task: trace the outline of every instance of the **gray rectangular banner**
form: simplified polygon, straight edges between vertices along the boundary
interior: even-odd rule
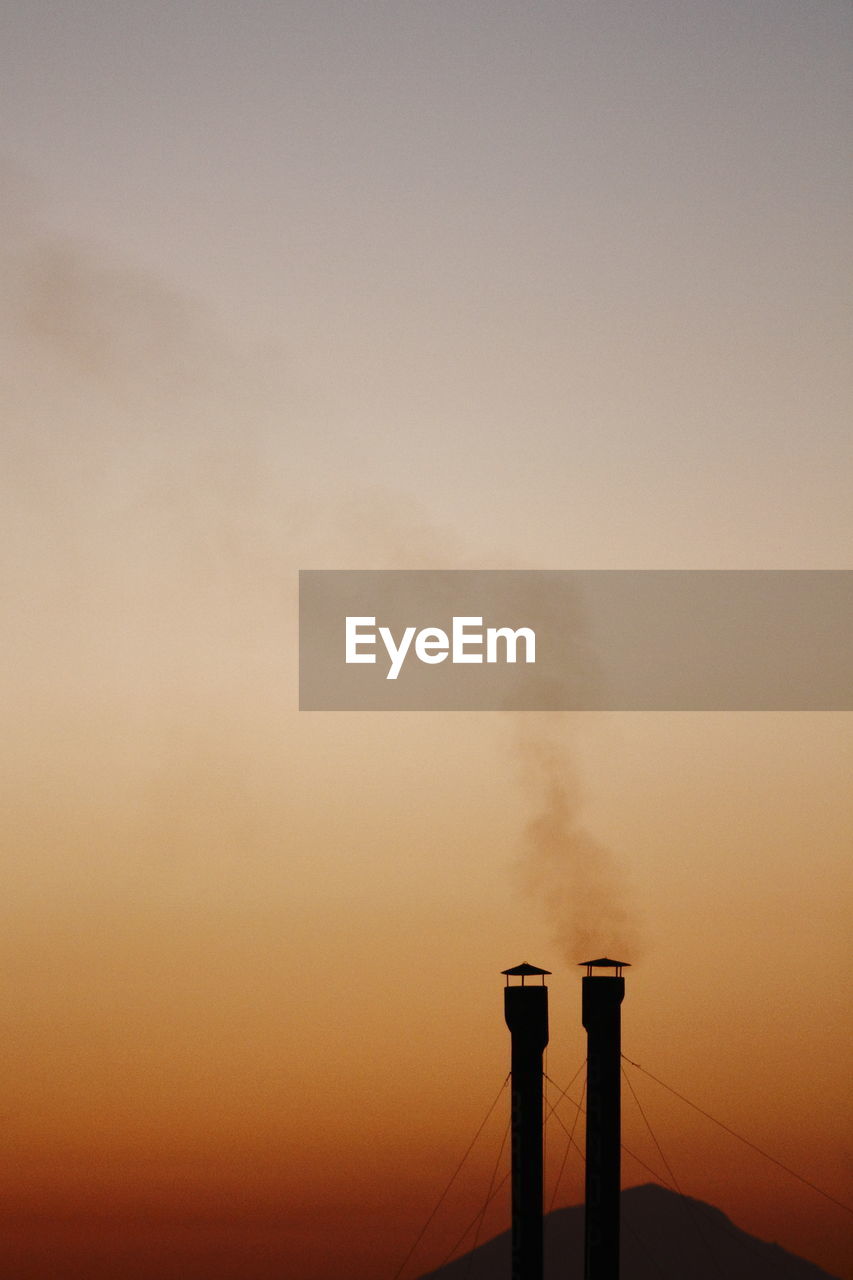
[[[844,570],[736,571],[681,570],[611,571],[330,570],[300,572],[299,672],[301,710],[848,710],[853,708],[853,573]]]

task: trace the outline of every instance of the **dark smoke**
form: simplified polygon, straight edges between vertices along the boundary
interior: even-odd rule
[[[582,804],[570,750],[565,740],[566,718],[532,713],[519,718],[515,750],[521,766],[523,789],[532,813],[523,830],[523,851],[518,870],[525,888],[543,900],[557,943],[570,965],[603,954],[633,962],[641,951],[641,932],[626,869],[621,859],[586,830],[581,821]]]

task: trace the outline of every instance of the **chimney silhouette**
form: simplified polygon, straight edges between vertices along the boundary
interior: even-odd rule
[[[621,1004],[624,997],[623,968],[628,964],[604,957],[583,963],[587,972],[582,981],[582,1021],[588,1035],[584,1280],[619,1280],[620,1171],[621,1160]],[[615,970],[615,975],[593,976],[593,969]]]
[[[543,978],[551,972],[523,963],[503,972],[506,977],[504,1005],[506,1023],[511,1033],[512,1242],[512,1280],[543,1280],[543,1085],[542,1056],[548,1041],[548,992]],[[539,984],[526,985],[526,978],[540,978]],[[520,984],[511,984],[511,978],[520,978]]]

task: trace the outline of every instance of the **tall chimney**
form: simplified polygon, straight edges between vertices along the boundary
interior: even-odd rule
[[[587,972],[582,981],[582,1020],[588,1036],[584,1280],[619,1280],[620,1177],[621,1155],[621,1006],[624,995],[623,968],[628,964],[604,957],[584,963]],[[593,976],[593,969],[615,970],[615,976]]]
[[[512,1229],[512,1280],[543,1280],[543,1082],[542,1059],[548,1040],[548,992],[543,978],[551,972],[523,963],[503,972],[506,976],[504,1007],[506,1022],[511,1034]],[[539,984],[526,985],[526,978],[540,978]],[[520,978],[520,984],[511,984],[511,978]]]

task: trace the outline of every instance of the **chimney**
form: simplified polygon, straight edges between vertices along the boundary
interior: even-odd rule
[[[620,1175],[621,1157],[621,1005],[624,995],[623,968],[628,964],[604,957],[584,963],[586,974],[582,981],[582,1020],[588,1036],[584,1280],[619,1280]],[[593,975],[593,969],[615,970],[615,975]]]
[[[543,1085],[542,1056],[548,1041],[548,992],[543,980],[549,971],[524,963],[505,971],[505,1019],[511,1035],[512,1231],[512,1280],[543,1280]],[[526,984],[526,979],[539,977],[539,983]],[[520,983],[511,983],[512,978],[520,979]]]

